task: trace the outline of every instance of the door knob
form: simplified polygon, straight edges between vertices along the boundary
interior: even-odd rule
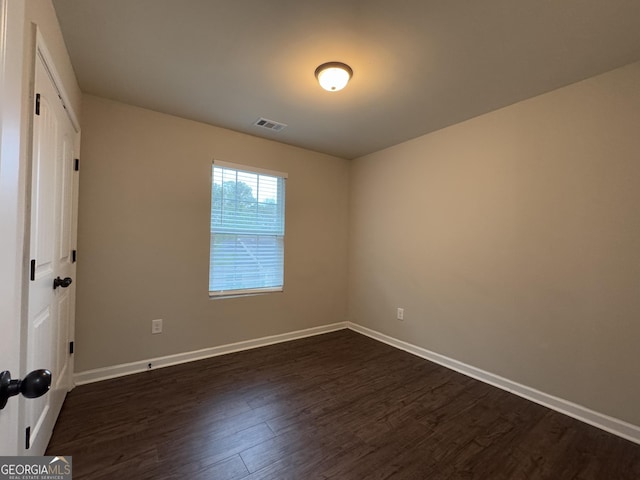
[[[54,290],[58,287],[66,288],[70,286],[72,282],[72,280],[69,276],[63,279],[59,276],[53,280],[53,286]]]
[[[37,398],[45,394],[50,388],[52,375],[50,371],[43,369],[35,370],[30,373],[22,380],[12,380],[11,375],[9,371],[4,371],[0,373],[0,410],[4,408],[9,398],[16,395],[21,394],[27,398]]]

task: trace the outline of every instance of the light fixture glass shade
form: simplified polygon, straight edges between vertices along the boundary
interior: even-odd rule
[[[328,91],[332,92],[341,90],[346,86],[353,74],[352,70],[348,65],[338,62],[329,62],[319,66],[315,71],[315,75],[322,88]]]

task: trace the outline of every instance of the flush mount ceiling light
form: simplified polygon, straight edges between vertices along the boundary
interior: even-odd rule
[[[352,69],[346,64],[339,62],[329,62],[318,66],[315,71],[315,75],[321,87],[326,90],[332,92],[338,91],[344,88],[352,77],[353,73]]]

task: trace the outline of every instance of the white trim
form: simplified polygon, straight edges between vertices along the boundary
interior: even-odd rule
[[[18,378],[23,371],[22,355],[22,329],[24,314],[22,303],[25,283],[29,281],[23,276],[24,264],[26,189],[26,146],[28,142],[25,133],[27,113],[23,107],[23,100],[28,87],[22,76],[25,60],[25,2],[18,0],[0,0],[0,205],[0,280],[3,286],[0,296],[0,326],[2,333],[0,352],[0,371],[9,370],[14,378]],[[19,435],[23,431],[21,419],[25,408],[25,400],[16,398],[10,401],[6,408],[0,412],[0,455],[24,455],[24,439]]]
[[[529,387],[426,349],[394,338],[351,322],[347,322],[348,328],[354,331],[407,352],[501,389],[566,415],[640,445],[640,427],[624,421],[592,410],[588,408]]]
[[[275,335],[194,351],[149,359],[75,373],[74,378],[75,385],[81,385],[147,371],[150,362],[153,369],[161,368],[189,362],[270,345],[327,333],[348,328],[346,321],[332,324]]]
[[[289,177],[287,173],[250,166],[227,162],[217,160],[213,159],[213,164],[218,167],[228,168],[236,170],[245,171],[245,172],[263,174],[286,179]]]

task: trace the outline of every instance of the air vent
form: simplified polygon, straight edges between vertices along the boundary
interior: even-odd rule
[[[278,132],[284,129],[288,125],[281,123],[261,117],[253,124],[256,126]]]

